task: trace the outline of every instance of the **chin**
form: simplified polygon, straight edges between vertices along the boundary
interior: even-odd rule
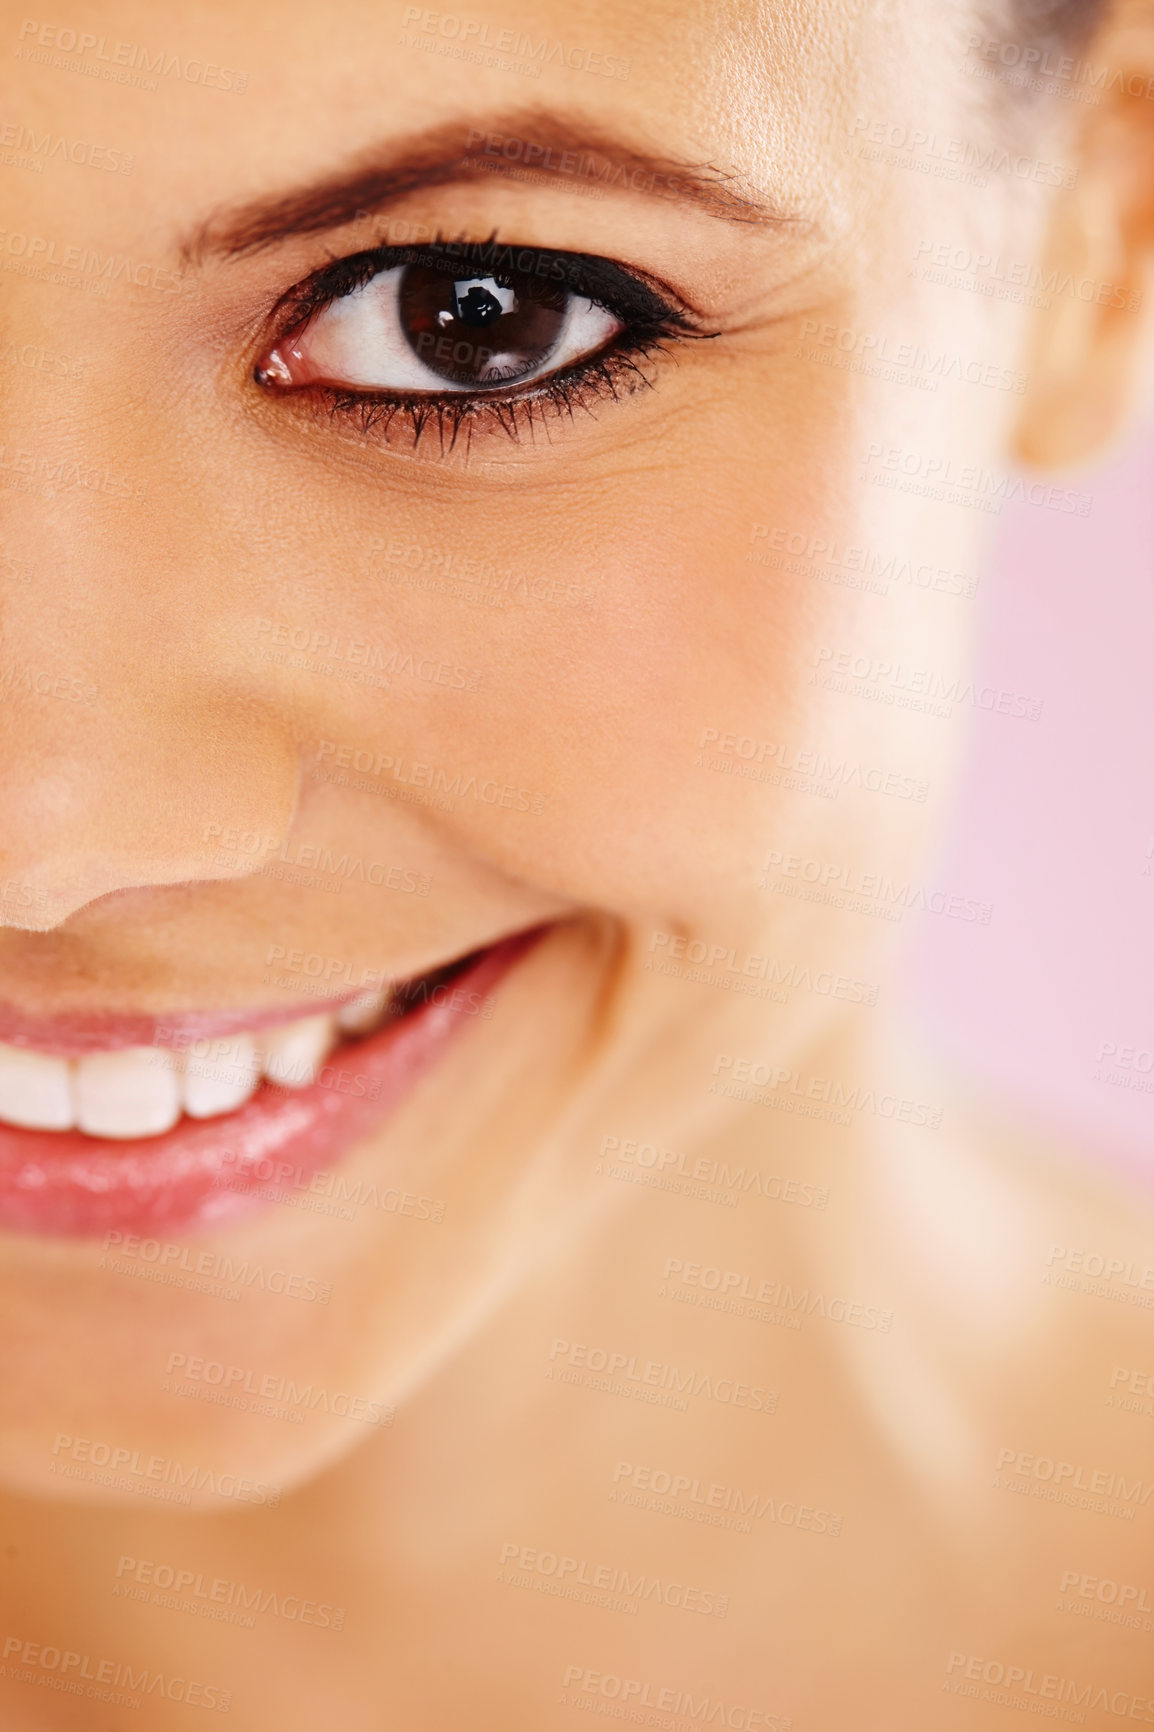
[[[401,1004],[357,1007],[367,1022],[320,1062],[385,1081],[369,1115],[364,1096],[355,1094],[351,1145],[343,1097],[315,1078],[296,1090],[267,1077],[234,1114],[214,1120],[210,1187],[201,1161],[190,1180],[178,1155],[184,1124],[140,1141],[147,1178],[76,1203],[76,1164],[52,1234],[43,1230],[49,1210],[34,1192],[18,1231],[7,1231],[0,1283],[0,1384],[8,1394],[0,1429],[0,1481],[14,1491],[70,1501],[155,1509],[268,1504],[391,1428],[396,1407],[475,1331],[538,1255],[548,1225],[578,1218],[589,1181],[586,1161],[548,1176],[525,1211],[551,1124],[579,1079],[615,947],[603,923],[575,921],[518,933],[405,986]],[[291,1135],[275,1152],[241,1134],[267,1091],[266,1125],[301,1103]],[[66,1145],[99,1139],[71,1129],[58,1134]],[[118,1159],[104,1148],[84,1152],[88,1163]]]

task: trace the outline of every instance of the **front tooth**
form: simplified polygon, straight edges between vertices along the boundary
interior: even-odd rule
[[[302,1088],[313,1083],[320,1067],[336,1043],[337,1036],[335,1018],[331,1015],[318,1015],[270,1030],[261,1038],[264,1074],[272,1081],[285,1087]]]
[[[336,1022],[343,1033],[361,1035],[375,1028],[383,1018],[390,994],[383,992],[363,992],[336,1011]]]
[[[158,1135],[169,1129],[181,1115],[180,1088],[174,1054],[162,1048],[140,1047],[88,1055],[77,1062],[75,1069],[76,1122],[79,1128],[90,1135],[112,1138],[132,1138]]]
[[[74,1120],[71,1068],[67,1060],[0,1043],[0,1120],[20,1127],[47,1130],[64,1130],[72,1127]]]
[[[206,1056],[191,1053],[187,1056],[181,1080],[184,1112],[195,1118],[207,1118],[234,1110],[249,1098],[260,1082],[261,1068],[252,1036],[241,1035],[228,1040],[211,1042]]]

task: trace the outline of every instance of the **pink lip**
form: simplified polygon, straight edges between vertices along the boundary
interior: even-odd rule
[[[485,1013],[485,996],[542,933],[540,929],[499,942],[400,1020],[366,1039],[336,1050],[314,1086],[290,1092],[265,1083],[240,1110],[213,1120],[183,1120],[162,1136],[114,1143],[75,1132],[38,1132],[0,1124],[0,1229],[69,1237],[91,1236],[115,1229],[139,1232],[205,1230],[251,1213],[265,1193],[305,1181],[340,1157],[362,1133],[388,1116],[471,1018]]]
[[[184,1047],[196,1040],[253,1031],[314,1014],[331,1012],[360,995],[356,991],[313,1000],[301,1010],[283,1004],[263,1008],[181,1013],[170,1015],[95,1013],[46,1017],[30,1016],[14,1005],[0,1002],[0,1042],[62,1057],[79,1057],[92,1052],[153,1045]]]

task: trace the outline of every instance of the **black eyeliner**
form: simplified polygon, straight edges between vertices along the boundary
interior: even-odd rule
[[[687,307],[660,293],[643,275],[600,256],[500,243],[494,234],[485,242],[437,239],[423,244],[381,246],[342,258],[320,268],[278,303],[279,325],[270,346],[278,346],[301,332],[319,312],[397,266],[411,265],[468,275],[538,277],[542,283],[590,300],[621,320],[622,329],[607,347],[561,370],[532,379],[519,388],[416,392],[309,384],[285,392],[324,404],[331,420],[356,418],[363,436],[387,433],[398,418],[407,425],[415,447],[426,433],[436,431],[443,455],[454,448],[463,430],[468,443],[475,428],[494,424],[515,441],[550,415],[589,411],[595,401],[614,401],[655,384],[639,363],[667,353],[680,340],[714,336]],[[254,379],[263,385],[269,382],[258,366]]]
[[[396,266],[421,265],[431,269],[464,268],[499,279],[510,274],[535,276],[593,301],[627,321],[703,335],[690,310],[661,295],[643,276],[600,256],[500,243],[494,235],[484,242],[438,239],[428,243],[381,246],[342,258],[317,270],[278,304],[277,312],[288,310],[290,323],[275,340],[281,343],[325,306],[364,287],[377,275]]]

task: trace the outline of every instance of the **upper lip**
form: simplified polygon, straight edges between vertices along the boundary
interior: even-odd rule
[[[284,1005],[216,1011],[186,1011],[169,1015],[119,1012],[79,1012],[50,1016],[33,1016],[12,1004],[0,1000],[0,1043],[66,1057],[125,1048],[156,1046],[178,1047],[199,1039],[216,1038],[298,1020],[302,1016],[336,1010],[360,994],[354,991],[329,999],[305,1000],[300,1006]]]
[[[364,987],[326,997],[302,995],[300,1002],[214,1010],[182,1010],[169,1013],[79,1009],[50,1015],[31,1013],[10,1001],[0,1000],[0,1043],[63,1057],[135,1047],[161,1046],[179,1048],[197,1040],[218,1038],[300,1020],[302,1016],[330,1013],[364,994]],[[512,930],[476,943],[450,957],[431,960],[426,966],[383,977],[377,972],[380,991],[390,987],[395,991],[441,969],[452,967],[514,935]]]

